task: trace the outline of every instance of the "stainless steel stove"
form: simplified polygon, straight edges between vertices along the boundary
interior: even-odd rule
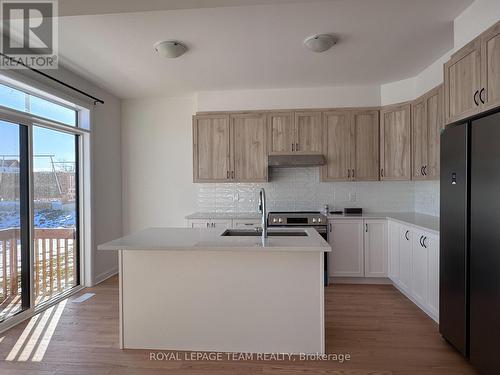
[[[288,212],[269,212],[267,220],[268,224],[268,227],[313,227],[328,243],[328,221],[326,216],[318,211],[292,211]],[[328,253],[325,253],[324,265],[325,275],[325,285],[328,285]]]

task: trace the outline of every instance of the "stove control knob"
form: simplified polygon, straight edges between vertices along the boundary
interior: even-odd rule
[[[272,222],[273,220],[273,223],[276,223],[277,222],[277,218],[273,218]]]
[[[312,221],[314,223],[316,223],[316,218],[313,218]]]
[[[278,220],[279,223],[282,223],[283,221],[282,217],[281,219],[280,217]]]
[[[319,222],[317,223],[319,223],[323,222],[322,221],[321,217],[320,219],[319,217],[317,221]]]

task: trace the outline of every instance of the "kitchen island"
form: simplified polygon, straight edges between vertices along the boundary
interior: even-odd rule
[[[98,246],[100,251],[119,251],[120,295],[120,347],[130,349],[141,349],[273,353],[325,353],[325,344],[323,266],[324,252],[331,251],[330,245],[313,229],[273,229],[266,240],[249,232],[228,232],[218,229],[174,228],[151,228]]]

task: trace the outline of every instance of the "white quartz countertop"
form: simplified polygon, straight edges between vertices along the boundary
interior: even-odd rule
[[[204,219],[228,219],[226,220],[235,219],[261,219],[261,214],[256,212],[234,213],[225,213],[203,212],[195,212],[195,213],[185,216],[185,219],[189,220]]]
[[[332,220],[351,219],[388,219],[402,223],[412,225],[434,233],[439,235],[439,217],[411,212],[391,212],[387,213],[364,213],[361,215],[328,215],[328,219]]]
[[[269,231],[278,231],[282,232],[303,230],[308,236],[270,236],[263,241],[260,236],[220,236],[227,229],[193,228],[149,228],[136,233],[99,245],[97,250],[138,250],[149,251],[153,250],[162,251],[282,251],[325,252],[330,252],[332,247],[320,236],[316,230],[309,228],[278,229],[274,228]]]

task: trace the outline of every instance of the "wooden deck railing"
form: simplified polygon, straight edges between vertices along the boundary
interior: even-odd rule
[[[76,280],[77,264],[75,260],[75,231],[71,229],[35,229],[34,236],[34,278],[35,298],[39,300],[65,290],[74,285]],[[20,294],[21,259],[20,234],[18,229],[5,229],[0,231],[0,304],[8,298]]]

